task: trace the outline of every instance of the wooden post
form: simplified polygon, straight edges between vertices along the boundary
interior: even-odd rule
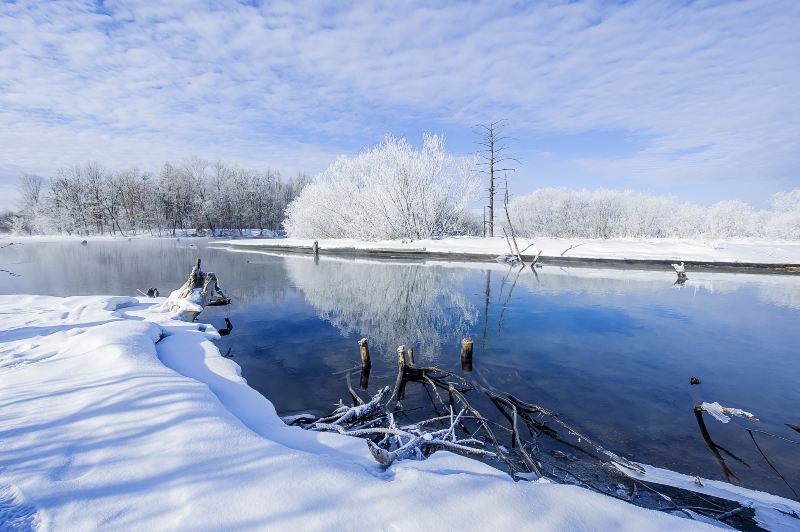
[[[318,256],[319,250],[319,245],[317,240],[315,240],[312,245],[312,251],[315,256]]]
[[[473,340],[470,338],[464,338],[461,343],[461,362],[462,370],[466,372],[472,372]]]
[[[362,368],[367,368],[371,367],[371,362],[370,355],[368,347],[368,342],[366,338],[362,338],[358,343],[360,352],[361,362]]]
[[[409,364],[411,365],[415,365],[414,355],[414,351],[412,346],[409,346],[407,350],[408,360]]]
[[[404,394],[406,382],[405,373],[405,345],[401,345],[397,347],[398,361],[398,376],[397,399],[404,399]]]
[[[371,369],[370,365],[362,365],[360,375],[360,380],[359,385],[362,390],[367,390],[368,386]]]

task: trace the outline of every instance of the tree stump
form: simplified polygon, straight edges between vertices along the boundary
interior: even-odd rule
[[[471,372],[472,370],[473,340],[470,338],[466,338],[462,340],[461,347],[461,364],[463,372]]]
[[[187,279],[181,287],[171,293],[167,299],[161,306],[161,310],[173,313],[176,317],[184,321],[193,321],[202,311],[206,306],[211,305],[229,304],[230,300],[225,295],[219,285],[218,278],[214,272],[204,273],[201,269],[201,259],[198,258]],[[216,291],[218,296],[213,295]]]

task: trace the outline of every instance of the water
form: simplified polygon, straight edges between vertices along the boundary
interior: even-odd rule
[[[528,270],[517,273],[499,265],[450,265],[367,261],[244,253],[210,248],[204,240],[149,240],[29,242],[3,249],[1,267],[23,275],[0,277],[0,292],[63,295],[102,294],[136,295],[136,290],[156,285],[164,294],[182,283],[196,256],[202,256],[205,269],[216,271],[233,305],[206,309],[201,318],[221,328],[227,315],[234,325],[233,333],[218,342],[223,353],[229,350],[250,384],[270,399],[282,415],[306,411],[325,413],[348,394],[342,372],[358,364],[357,339],[369,338],[373,361],[369,390],[394,383],[397,344],[414,345],[416,361],[458,371],[460,338],[473,337],[475,372],[499,388],[558,412],[566,421],[608,448],[631,459],[693,475],[724,480],[722,469],[703,441],[692,407],[703,400],[743,408],[761,419],[753,427],[799,441],[800,435],[784,424],[800,424],[799,348],[800,276],[712,274],[691,273],[684,287],[673,286],[674,273],[545,267],[535,276]],[[705,415],[707,427],[716,442],[746,462],[746,466],[730,458],[726,461],[742,485],[797,499],[762,456],[739,420],[724,425]],[[795,490],[800,492],[800,446],[756,433],[755,437],[764,454]],[[407,403],[421,407],[425,402],[412,396]],[[703,382],[698,386],[688,385],[693,374]]]

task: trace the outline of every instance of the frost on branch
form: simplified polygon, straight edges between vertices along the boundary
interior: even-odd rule
[[[367,403],[350,407],[340,405],[332,416],[314,422],[309,428],[316,430],[333,431],[341,434],[365,438],[378,437],[377,442],[367,438],[366,442],[372,455],[382,466],[387,467],[396,461],[406,459],[423,459],[437,449],[444,449],[463,454],[496,457],[495,453],[483,449],[483,442],[474,438],[458,438],[456,430],[467,410],[462,409],[457,415],[450,411],[449,424],[446,428],[434,431],[427,431],[418,424],[398,426],[392,413],[384,413],[383,399],[389,391],[388,387],[384,387]],[[383,417],[387,418],[388,426],[384,427],[372,426]]]
[[[443,135],[425,134],[422,148],[416,149],[405,139],[386,136],[382,143],[352,158],[343,155],[314,179],[288,207],[285,227],[290,236],[315,238],[412,239],[434,238],[446,235],[477,233],[477,224],[469,208],[479,189],[478,182],[472,174],[473,161],[455,157],[446,152]]]
[[[175,317],[184,321],[193,321],[202,311],[208,305],[228,304],[230,301],[222,291],[215,273],[211,272],[204,273],[200,268],[201,260],[198,258],[185,283],[179,288],[171,293],[165,302],[159,307],[162,312],[170,312]],[[214,295],[215,291],[218,295]]]

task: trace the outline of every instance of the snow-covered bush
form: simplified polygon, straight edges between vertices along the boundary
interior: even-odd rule
[[[766,235],[772,238],[800,240],[800,189],[795,189],[788,192],[781,192],[774,195],[772,203],[774,214],[771,216],[766,225]]]
[[[427,238],[475,232],[476,224],[469,209],[479,190],[479,183],[472,174],[473,162],[446,153],[443,135],[424,134],[422,148],[416,149],[405,139],[387,135],[380,144],[354,157],[342,156],[313,180],[288,207],[284,225],[289,235],[299,237],[380,239],[385,238]]]
[[[575,238],[608,238],[621,237],[644,238],[679,237],[683,238],[702,237],[726,239],[765,237],[783,239],[800,239],[800,189],[776,194],[773,198],[772,210],[757,211],[746,203],[739,201],[722,201],[707,207],[690,203],[679,203],[675,198],[601,189],[594,191],[559,188],[544,188],[513,200],[509,208],[516,233],[521,236],[532,237],[541,236]]]

